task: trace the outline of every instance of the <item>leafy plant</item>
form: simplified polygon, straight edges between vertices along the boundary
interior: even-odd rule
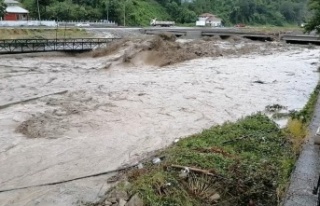
[[[4,4],[4,0],[0,0],[0,15],[1,17],[4,16],[6,9],[6,5]]]
[[[309,7],[312,13],[312,15],[309,20],[308,18],[308,22],[305,26],[305,30],[306,32],[310,32],[316,29],[317,33],[320,33],[320,1],[318,0],[310,0],[309,3]]]

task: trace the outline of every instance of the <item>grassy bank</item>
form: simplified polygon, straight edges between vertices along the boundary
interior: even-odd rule
[[[144,168],[132,170],[128,174],[128,179],[132,184],[124,188],[130,194],[139,194],[143,199],[146,205],[218,205],[226,206],[233,205],[279,205],[288,184],[290,175],[307,133],[307,129],[312,119],[320,90],[320,83],[314,90],[304,108],[298,112],[293,112],[287,128],[281,129],[269,118],[261,114],[252,115],[236,122],[213,127],[200,133],[181,140],[158,154],[162,161],[158,166],[147,162]]]
[[[301,146],[304,142],[305,138],[308,134],[308,129],[309,125],[312,120],[313,116],[314,115],[316,106],[320,91],[320,83],[318,83],[318,84],[311,95],[307,103],[302,110],[295,112],[291,112],[291,117],[285,130],[287,134],[291,136],[291,139],[293,146],[294,151],[298,154],[300,151]]]
[[[295,161],[295,153],[289,140],[283,131],[272,121],[267,117],[261,114],[257,114],[242,119],[235,123],[227,123],[221,126],[216,126],[202,132],[202,133],[191,136],[180,141],[159,154],[162,160],[161,164],[155,165],[146,163],[144,168],[130,171],[128,175],[129,180],[132,186],[125,188],[130,194],[138,193],[143,199],[146,205],[210,205],[214,204],[230,206],[231,205],[278,205],[283,192],[289,179],[291,171]],[[187,167],[190,172],[186,176],[178,166]]]
[[[300,111],[298,112],[292,113],[292,119],[296,119],[301,121],[304,124],[308,126],[312,119],[313,115],[315,111],[315,107],[319,96],[320,90],[320,83],[318,83],[318,84],[310,96],[310,97],[307,103],[304,108]]]
[[[139,194],[143,199],[146,205],[223,205],[279,205],[288,183],[298,153],[307,134],[307,129],[312,119],[320,90],[320,83],[314,90],[304,108],[298,112],[293,112],[287,128],[281,129],[271,120],[262,114],[258,114],[244,118],[235,123],[227,123],[221,126],[216,126],[182,140],[158,154],[162,161],[158,166],[146,163],[144,169],[136,169],[129,172],[128,176],[131,186],[123,188],[130,194]],[[182,171],[187,169],[187,174]]]
[[[55,29],[28,29],[12,28],[7,28],[5,29],[0,29],[0,39],[37,39],[42,38],[40,39],[49,38],[56,38],[56,36],[59,38],[73,38],[90,37],[90,36],[85,30],[81,29],[71,28],[73,29],[66,28],[68,29],[62,29],[62,28],[57,30]]]

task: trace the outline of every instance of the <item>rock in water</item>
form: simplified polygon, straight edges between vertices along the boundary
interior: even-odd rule
[[[106,205],[104,206],[108,206],[112,205],[112,202],[110,202],[107,200],[105,200],[104,204]]]
[[[122,199],[120,199],[118,205],[121,206],[125,206],[126,205],[126,201]]]

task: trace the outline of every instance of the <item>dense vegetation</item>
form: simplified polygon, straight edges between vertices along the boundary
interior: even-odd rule
[[[122,25],[126,21],[127,25],[144,25],[148,24],[151,18],[157,18],[163,20],[173,20],[179,23],[189,23],[194,22],[199,14],[207,12],[218,15],[227,24],[243,23],[248,24],[268,24],[272,25],[295,24],[304,22],[306,15],[306,5],[308,0],[192,0],[114,0],[39,0],[41,16],[44,19],[77,20],[92,20],[109,19],[117,22]],[[33,18],[37,18],[37,0],[20,0],[30,11]]]
[[[164,160],[158,165],[151,165],[147,162],[142,170],[136,169],[128,173],[129,181],[132,183],[130,187],[125,189],[131,194],[138,193],[144,200],[146,205],[215,205],[216,201],[220,205],[224,206],[235,205],[279,205],[296,158],[295,152],[293,151],[289,136],[285,133],[272,121],[265,116],[260,114],[256,114],[242,119],[235,123],[227,123],[223,125],[213,127],[200,133],[184,139],[167,149],[158,155]],[[177,165],[190,168],[190,172],[186,176]],[[197,172],[191,168],[198,168]],[[213,197],[220,197],[218,200]]]
[[[6,6],[7,5],[5,5],[3,0],[0,0],[0,16],[3,16],[5,12]]]
[[[307,32],[312,32],[310,31],[316,30],[319,35],[320,31],[320,1],[318,0],[310,0],[309,5],[310,9],[312,12],[312,16],[309,20],[308,23],[305,28]]]

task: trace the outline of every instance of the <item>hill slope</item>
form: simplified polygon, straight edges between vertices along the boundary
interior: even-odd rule
[[[263,24],[276,25],[280,26],[284,24],[296,24],[304,22],[307,15],[307,0],[195,0],[191,1],[171,0],[39,0],[41,15],[43,19],[77,20],[90,20],[109,19],[123,25],[124,21],[129,25],[135,26],[142,25],[148,25],[151,18],[157,18],[163,20],[173,20],[179,23],[188,23],[195,22],[198,14],[209,12],[219,16],[225,24],[245,23],[248,24]],[[31,17],[38,18],[36,0],[20,0],[30,12]]]

